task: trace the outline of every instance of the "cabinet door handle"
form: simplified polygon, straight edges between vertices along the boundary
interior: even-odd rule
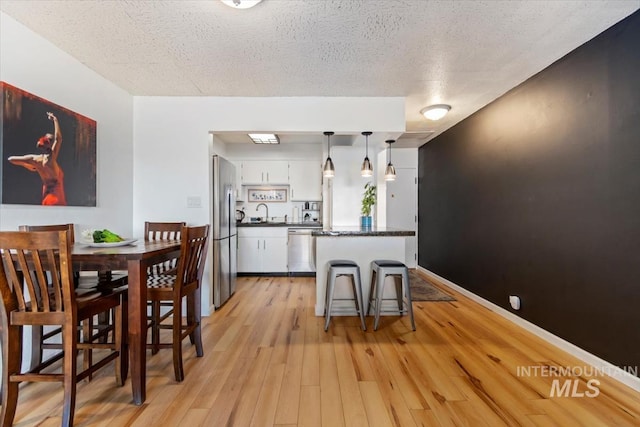
[[[269,172],[267,172],[267,182],[269,182]]]
[[[261,249],[260,248],[259,242],[260,243],[258,239],[257,244],[257,249]]]
[[[292,187],[291,192],[291,197],[293,200],[294,194],[294,190]]]
[[[266,250],[266,240],[263,240],[263,249]]]
[[[264,172],[261,172],[261,181],[264,182]]]

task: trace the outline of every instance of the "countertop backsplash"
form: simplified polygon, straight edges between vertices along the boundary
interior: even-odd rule
[[[288,200],[287,202],[254,202],[240,201],[236,202],[236,210],[244,210],[245,215],[243,222],[247,223],[251,222],[251,218],[260,217],[264,219],[266,212],[265,208],[261,206],[256,210],[257,206],[261,203],[265,203],[268,207],[269,221],[275,221],[321,223],[322,221],[322,202],[309,202],[297,201],[293,202]],[[310,209],[315,205],[318,208],[314,210]],[[296,208],[298,219],[295,218],[295,212]],[[304,217],[308,214],[308,218]],[[306,203],[308,207],[305,208]]]

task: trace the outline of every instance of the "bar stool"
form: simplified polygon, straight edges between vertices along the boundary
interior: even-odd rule
[[[373,304],[375,301],[375,311],[374,330],[377,330],[380,318],[384,289],[385,280],[387,276],[393,276],[396,290],[396,297],[398,305],[398,311],[401,315],[405,313],[409,314],[411,322],[412,330],[416,331],[412,307],[412,303],[408,270],[405,264],[401,262],[392,260],[373,260],[371,264],[372,273],[369,299],[368,314],[370,313]],[[402,305],[406,302],[406,308]],[[385,313],[390,311],[385,309]]]
[[[355,304],[356,310],[360,317],[362,330],[366,330],[362,292],[360,269],[357,263],[349,260],[332,260],[328,262],[329,266],[327,277],[327,282],[325,308],[325,333],[328,329],[331,316],[333,312],[333,308],[334,294],[336,279],[341,276],[351,276],[351,280],[354,296],[353,300]],[[343,308],[335,311],[336,314],[351,314],[352,310]],[[340,300],[350,300],[352,299],[342,298]]]

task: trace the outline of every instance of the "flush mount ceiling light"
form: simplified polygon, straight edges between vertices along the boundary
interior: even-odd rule
[[[273,134],[260,134],[256,133],[254,134],[248,134],[248,135],[252,141],[256,144],[279,144],[280,142],[279,138],[277,135]]]
[[[220,0],[226,5],[232,7],[236,9],[247,9],[252,7],[256,5],[262,1],[263,0]]]
[[[452,107],[450,105],[442,104],[436,104],[423,108],[420,112],[424,117],[430,120],[435,121],[439,120],[445,116],[449,111]]]
[[[373,175],[373,171],[371,163],[368,157],[368,136],[372,134],[372,132],[368,131],[365,132],[361,132],[363,133],[361,134],[365,136],[366,145],[366,149],[365,156],[361,169],[361,176],[364,177],[370,177]]]
[[[335,173],[335,169],[332,160],[330,156],[330,136],[335,134],[334,133],[335,132],[333,132],[328,131],[323,134],[327,136],[328,152],[328,156],[325,163],[323,170],[323,176],[329,178],[330,178],[334,177]]]
[[[388,164],[385,170],[385,175],[384,177],[385,181],[394,181],[396,178],[396,174],[395,167],[392,165],[391,160],[391,144],[395,143],[395,140],[387,140],[385,141],[388,145],[389,143],[388,150]]]

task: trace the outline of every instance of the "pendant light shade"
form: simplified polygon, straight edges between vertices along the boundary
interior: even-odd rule
[[[328,131],[323,134],[327,136],[328,152],[328,156],[325,162],[325,164],[323,170],[323,176],[329,178],[333,178],[335,174],[335,170],[334,165],[330,156],[330,136],[334,134],[334,132],[330,132]]]
[[[364,177],[370,177],[373,175],[373,171],[371,163],[368,157],[368,136],[372,134],[372,132],[367,131],[362,133],[365,137],[366,145],[366,149],[364,161],[363,161],[361,169],[361,176]]]
[[[394,140],[387,140],[386,143],[389,144],[388,149],[388,162],[387,166],[385,170],[385,181],[394,181],[396,178],[396,173],[395,168],[392,163],[391,160],[391,145],[396,141]]]

